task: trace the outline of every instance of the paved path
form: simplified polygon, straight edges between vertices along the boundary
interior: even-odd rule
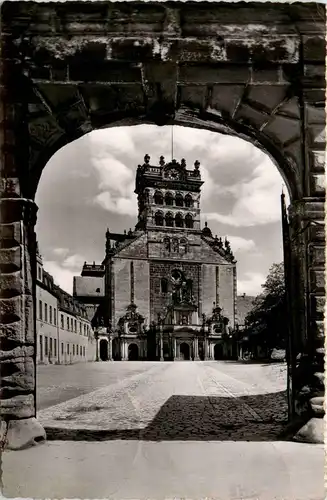
[[[74,439],[86,439],[94,441],[51,441],[36,447],[18,452],[4,452],[2,459],[4,497],[55,498],[163,499],[175,498],[235,500],[319,500],[325,499],[323,479],[323,446],[278,441],[278,435],[284,424],[286,415],[285,384],[285,370],[281,365],[268,366],[218,362],[142,363],[105,363],[70,366],[65,373],[65,380],[61,380],[64,372],[53,369],[50,386],[71,387],[63,396],[52,391],[51,399],[59,404],[46,408],[51,398],[46,395],[46,379],[39,376],[39,384],[44,386],[40,398],[42,408],[39,412],[39,417],[52,433]],[[99,434],[99,429],[106,429],[104,435]],[[85,429],[76,434],[76,428]]]
[[[203,362],[155,363],[139,363],[139,366],[147,366],[146,370],[132,371],[128,363],[105,364],[104,369],[113,370],[121,371],[122,377],[111,384],[42,410],[37,414],[40,420],[53,436],[70,437],[70,433],[55,433],[59,430],[111,431],[105,438],[161,440],[182,439],[220,439],[264,440],[276,438],[282,429],[286,419],[287,407],[283,383],[275,384],[260,373],[261,366]],[[91,433],[82,433],[79,439],[89,437]],[[126,377],[125,370],[130,370]]]

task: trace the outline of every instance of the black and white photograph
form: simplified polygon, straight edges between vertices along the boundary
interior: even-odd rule
[[[317,2],[257,1],[39,1],[7,0],[1,3],[0,213],[1,393],[0,403],[1,491],[3,498],[146,500],[324,500],[325,357],[325,116],[326,4]]]

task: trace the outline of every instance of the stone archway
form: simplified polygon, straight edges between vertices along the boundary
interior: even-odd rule
[[[180,358],[186,361],[187,359],[189,362],[190,358],[190,347],[188,343],[184,342],[180,344]]]
[[[137,344],[133,343],[128,345],[128,360],[131,361],[137,361],[139,358],[139,349]]]
[[[241,7],[230,4],[183,3],[109,4],[100,2],[52,3],[7,2],[2,6],[1,163],[1,287],[2,315],[2,401],[1,410],[8,447],[15,447],[15,436],[24,426],[25,444],[45,435],[35,416],[35,228],[37,208],[34,199],[39,179],[47,162],[58,149],[93,129],[123,124],[154,123],[161,125],[172,123],[236,135],[252,142],[269,154],[280,171],[290,192],[291,262],[293,340],[296,359],[292,374],[292,398],[309,418],[315,406],[310,403],[310,396],[323,393],[324,327],[324,215],[325,183],[324,176],[325,122],[325,6],[317,4],[245,4]],[[309,385],[311,392],[301,390]]]
[[[109,358],[108,353],[108,343],[107,339],[101,339],[100,342],[100,357],[101,361],[108,361]]]

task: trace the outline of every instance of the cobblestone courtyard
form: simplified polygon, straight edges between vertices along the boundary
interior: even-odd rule
[[[62,367],[55,366],[39,368],[39,418],[46,428],[49,438],[88,439],[202,440],[272,440],[277,438],[287,421],[286,382],[286,368],[284,364],[264,365],[239,364],[231,362],[190,362],[170,363],[115,362],[81,364]]]
[[[279,441],[278,437],[286,422],[287,408],[285,394],[286,370],[283,364],[266,365],[225,362],[185,362],[171,363],[129,362],[106,362],[60,366],[38,366],[38,417],[47,428],[48,442],[19,452],[4,452],[2,459],[3,495],[7,498],[107,498],[115,500],[128,499],[210,498],[220,500],[324,500],[323,467],[324,446]]]

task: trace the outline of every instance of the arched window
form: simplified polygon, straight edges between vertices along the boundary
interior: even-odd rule
[[[187,240],[184,238],[183,237],[180,241],[180,245],[179,246],[181,255],[182,254],[186,254],[187,252]]]
[[[183,228],[184,224],[184,221],[182,215],[178,213],[175,218],[175,227],[182,228]]]
[[[191,195],[189,194],[188,193],[185,197],[185,206],[189,208],[193,207],[193,199]]]
[[[154,201],[156,205],[163,205],[163,195],[160,191],[156,191],[154,195]]]
[[[168,192],[167,192],[165,196],[165,204],[169,206],[172,206],[173,205],[173,201],[174,201],[172,193]]]
[[[165,293],[164,294],[168,293],[168,280],[166,278],[162,278],[161,281],[161,293]]]
[[[155,217],[155,225],[158,226],[163,226],[164,224],[164,220],[162,212],[156,212]]]
[[[179,248],[179,243],[177,238],[173,238],[172,242],[172,246],[173,252],[177,252],[178,254]]]
[[[170,252],[170,239],[167,237],[165,237],[163,241],[165,250],[169,252]]]
[[[189,214],[187,214],[185,218],[185,226],[188,228],[193,228],[193,219],[191,215]]]
[[[184,203],[183,197],[181,193],[177,193],[175,197],[175,202],[176,206],[183,207]]]
[[[168,212],[165,217],[166,226],[171,227],[175,226],[174,225],[174,221],[172,213]]]

